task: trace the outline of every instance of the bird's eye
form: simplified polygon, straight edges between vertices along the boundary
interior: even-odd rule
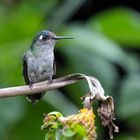
[[[48,38],[48,36],[44,35],[43,34],[42,40],[47,40]]]
[[[46,40],[50,39],[50,37],[45,35],[41,35],[39,38],[39,40],[45,41]]]

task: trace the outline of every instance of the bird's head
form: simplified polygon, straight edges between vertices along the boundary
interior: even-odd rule
[[[64,36],[57,36],[53,33],[47,30],[42,30],[42,31],[37,33],[33,40],[32,46],[30,47],[39,47],[43,46],[50,47],[54,47],[55,44],[57,40],[64,39],[72,39],[72,37]]]

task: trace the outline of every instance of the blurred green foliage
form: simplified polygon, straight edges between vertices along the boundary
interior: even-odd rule
[[[94,76],[100,80],[105,90],[106,94],[112,95],[115,101],[115,105],[118,123],[120,127],[120,133],[115,136],[115,140],[129,140],[127,139],[135,140],[140,139],[139,130],[140,132],[139,119],[140,111],[139,107],[140,103],[139,99],[140,95],[140,69],[139,56],[135,48],[140,49],[140,14],[133,10],[128,8],[120,7],[103,11],[92,17],[87,21],[83,23],[72,22],[68,22],[72,16],[84,2],[84,0],[77,0],[79,1],[70,0],[63,2],[63,3],[57,0],[49,0],[35,1],[31,0],[27,1],[23,0],[17,1],[11,0],[3,0],[0,4],[0,87],[14,86],[24,84],[22,76],[22,56],[29,47],[35,33],[40,30],[46,28],[53,31],[57,34],[68,35],[74,36],[74,40],[58,42],[56,49],[57,73],[56,77],[72,73],[79,72]],[[41,102],[34,106],[26,101],[24,97],[19,97],[4,99],[0,99],[0,139],[5,140],[17,140],[44,139],[44,133],[39,130],[42,123],[43,113],[47,113],[54,110],[60,111],[64,114],[70,114],[76,112],[82,105],[79,98],[87,92],[87,88],[84,82],[81,82],[74,85],[67,86],[59,91],[50,91],[54,93],[47,94]],[[99,139],[104,139],[105,135],[104,128],[100,126],[100,120],[97,124]],[[65,7],[69,8],[67,13]],[[126,48],[132,48],[129,50]]]

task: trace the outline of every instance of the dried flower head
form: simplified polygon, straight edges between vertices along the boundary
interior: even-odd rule
[[[95,117],[92,110],[92,102],[97,101],[99,106],[98,107],[97,111],[99,116],[100,116],[102,123],[103,126],[107,126],[109,129],[109,134],[111,139],[113,139],[113,132],[119,132],[119,128],[113,122],[115,118],[114,109],[114,102],[112,97],[110,96],[105,96],[104,94],[104,90],[101,85],[100,83],[95,77],[87,76],[83,74],[76,74],[68,77],[67,76],[67,80],[72,78],[74,80],[78,78],[83,78],[87,81],[89,88],[90,91],[82,98],[83,100],[84,109],[81,109],[78,114],[71,115],[66,117],[64,117],[58,112],[54,112],[47,114],[44,120],[44,125],[43,123],[42,129],[47,129],[47,132],[45,140],[53,140],[58,139],[62,140],[63,139],[70,138],[73,140],[95,140],[96,138],[96,133],[95,131],[96,127],[94,123],[94,119]]]

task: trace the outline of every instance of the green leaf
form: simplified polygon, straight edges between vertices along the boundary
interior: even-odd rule
[[[65,127],[63,132],[64,138],[64,140],[87,140],[86,136],[86,132],[84,127],[80,124],[74,124],[71,129],[70,127],[65,129]]]
[[[133,75],[129,76],[121,83],[122,87],[120,93],[121,93],[121,97],[118,110],[119,108],[120,117],[124,118],[128,118],[138,114],[140,113],[140,108],[139,110],[140,102],[140,83],[139,85],[140,81],[140,76],[138,75]]]
[[[63,133],[64,136],[68,137],[72,137],[77,133],[69,127],[65,128],[64,128],[62,133]]]
[[[56,140],[63,140],[64,139],[64,135],[62,134],[62,130],[61,129],[57,129],[55,135]]]
[[[0,113],[1,111],[0,116],[1,123],[0,128],[0,139],[3,139],[3,136],[7,135],[8,130],[14,127],[14,125],[18,123],[23,117],[25,114],[25,109],[24,102],[20,99],[22,98],[13,97],[15,98],[0,99]]]
[[[115,140],[139,140],[139,138],[134,136],[131,134],[127,134],[129,133],[125,134],[120,134],[120,135],[115,137]]]
[[[93,51],[88,52],[88,51],[86,52],[84,48],[80,48],[80,52],[79,49],[79,47],[75,46],[70,46],[65,49],[61,47],[60,48],[61,53],[63,53],[65,58],[67,58],[69,64],[67,68],[63,68],[63,72],[65,69],[66,71],[77,72],[85,73],[89,75],[93,75],[94,76],[100,80],[104,88],[105,86],[109,93],[113,92],[112,91],[112,89],[115,85],[117,81],[117,72],[114,65],[106,60],[96,55],[95,55]],[[82,89],[83,90],[84,87],[85,91],[87,91],[87,86],[86,86],[87,85],[83,84]],[[79,93],[81,88],[79,88],[76,86],[75,90],[77,89]],[[70,85],[68,88],[71,90],[71,89]],[[82,90],[81,93],[83,93],[83,91]],[[105,69],[102,68],[104,67]],[[61,69],[60,71],[62,71]],[[73,85],[72,87],[74,87]]]
[[[66,115],[71,114],[75,112],[75,113],[78,112],[78,108],[66,97],[62,94],[63,93],[57,90],[52,90],[54,91],[50,91],[46,92],[51,94],[45,94],[47,95],[43,98],[45,102],[47,102],[61,112]]]
[[[132,46],[139,47],[140,45],[140,14],[137,12],[131,9],[122,7],[117,7],[119,8],[110,9],[102,12],[98,14],[89,20],[88,24],[91,28],[95,30],[103,33],[109,37],[110,37],[114,40],[115,40],[120,43],[124,45],[122,46]]]
[[[0,59],[2,60],[0,64],[1,74],[0,82],[1,84],[0,86],[3,87],[6,85],[11,86],[18,85],[16,84],[21,84],[23,83],[22,70],[22,58],[24,51],[25,53],[25,49],[26,45],[28,48],[29,41],[25,40],[21,40],[23,41],[19,41],[11,43],[6,43],[8,44],[2,45],[0,47],[1,48],[0,55]],[[19,46],[20,43],[20,48]]]
[[[77,136],[75,137],[80,138],[81,137],[82,138],[86,137],[86,131],[84,127],[85,126],[83,126],[80,124],[75,124],[73,129],[74,129],[75,132],[77,132]]]
[[[73,46],[73,45],[79,48],[79,50],[84,49],[85,51],[85,53],[91,53],[101,57],[107,60],[113,61],[113,62],[122,64],[127,58],[126,55],[120,47],[120,46],[102,34],[99,33],[95,31],[88,28],[83,27],[79,25],[80,26],[75,26],[71,27],[67,30],[67,34],[74,35],[75,39],[73,41],[69,42],[69,45]]]
[[[48,131],[45,136],[45,140],[56,140],[55,137],[55,131],[50,131],[52,132]]]

